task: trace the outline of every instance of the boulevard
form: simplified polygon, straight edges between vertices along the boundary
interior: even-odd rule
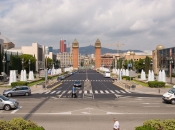
[[[166,104],[162,102],[162,95],[156,95],[136,93],[131,92],[123,89],[113,84],[113,80],[109,78],[105,78],[102,74],[98,73],[94,70],[86,70],[86,73],[77,73],[60,82],[53,90],[39,93],[34,93],[30,96],[19,96],[11,97],[18,100],[21,106],[17,109],[9,111],[0,110],[0,118],[4,120],[9,120],[15,117],[20,117],[34,121],[45,128],[47,130],[65,130],[69,129],[78,130],[82,129],[87,130],[101,130],[112,129],[114,117],[118,119],[120,123],[122,130],[134,130],[135,127],[141,125],[145,120],[152,119],[161,119],[174,118],[175,115],[174,110],[175,106],[170,104]],[[79,80],[82,82],[82,86],[77,90],[78,98],[71,98],[71,91],[73,84],[75,80]],[[85,90],[84,85],[84,81],[90,81],[92,87],[92,91]],[[92,94],[93,96],[87,98],[84,94]]]

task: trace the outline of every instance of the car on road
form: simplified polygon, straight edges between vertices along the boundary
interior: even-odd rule
[[[169,91],[164,94],[162,98],[165,102],[170,103],[174,105],[175,105],[175,84]]]
[[[13,99],[10,99],[2,95],[0,95],[0,109],[3,109],[7,111],[11,109],[13,109],[18,108],[19,104],[17,100]]]
[[[106,71],[105,73],[104,71],[104,77],[106,78],[110,78],[111,74],[110,75],[110,71]]]
[[[31,89],[27,86],[16,86],[16,87],[6,90],[4,90],[3,95],[9,97],[13,96],[22,95],[28,96],[31,95]]]
[[[81,87],[82,85],[80,81],[79,80],[75,80],[77,81],[74,81],[74,86],[77,87]]]

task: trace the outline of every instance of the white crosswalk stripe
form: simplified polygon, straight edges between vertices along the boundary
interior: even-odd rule
[[[62,91],[59,91],[55,94],[58,94]]]
[[[69,94],[73,91],[69,90],[71,91],[68,91],[68,95]]]
[[[57,91],[53,91],[49,94],[52,94],[56,92]]]
[[[77,93],[80,94],[84,93],[85,94],[89,94],[87,93],[94,94],[92,93],[97,94],[108,94],[123,93],[132,93],[130,91],[124,90],[84,90],[86,91],[81,90],[77,90]],[[72,90],[61,90],[57,91],[55,90],[53,91],[49,91],[42,93],[45,94],[62,94],[67,93],[68,94],[72,93]]]
[[[127,93],[125,91],[121,90],[119,90],[123,93]]]
[[[117,90],[114,90],[118,93],[121,93]]]
[[[106,90],[105,91],[106,93],[110,93]]]
[[[116,93],[114,91],[110,90],[111,93]]]
[[[100,93],[104,93],[101,89],[100,92]]]

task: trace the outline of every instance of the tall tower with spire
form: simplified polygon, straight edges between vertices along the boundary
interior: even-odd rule
[[[73,60],[72,58],[73,63],[73,67],[74,69],[78,69],[79,57],[79,44],[76,38],[75,38],[72,44],[72,54]]]

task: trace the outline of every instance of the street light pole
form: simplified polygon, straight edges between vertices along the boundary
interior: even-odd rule
[[[29,73],[30,71],[30,65],[31,63],[30,58],[28,64],[29,62]]]
[[[5,66],[6,60],[4,55],[3,57],[3,61],[2,59],[3,65],[3,71],[5,74]],[[3,79],[5,83],[5,77],[3,75]]]
[[[23,66],[24,62],[24,58],[22,58],[22,70],[24,70]]]

